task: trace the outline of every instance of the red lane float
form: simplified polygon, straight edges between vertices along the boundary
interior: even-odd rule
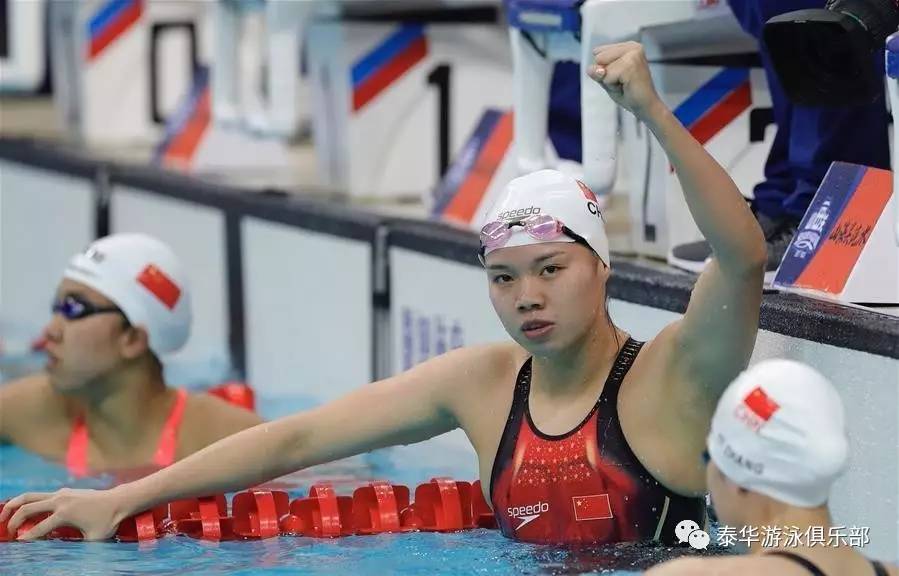
[[[250,411],[255,411],[255,396],[253,390],[246,383],[234,381],[229,381],[208,389],[207,393],[214,395],[236,406],[244,408]]]
[[[325,483],[318,483],[311,487],[309,497],[296,499],[290,505],[290,515],[299,520],[289,520],[302,528],[299,532],[294,532],[295,535],[328,538],[352,535],[354,531],[353,522],[353,498],[345,496],[337,496],[332,485]]]
[[[166,534],[177,534],[210,541],[223,541],[239,539],[264,539],[282,535],[322,538],[417,531],[449,532],[477,528],[496,528],[495,519],[482,494],[480,482],[470,483],[444,478],[435,478],[415,489],[415,502],[410,501],[410,488],[383,481],[374,481],[355,490],[352,496],[339,496],[331,483],[318,483],[312,486],[308,496],[290,501],[287,492],[254,489],[236,494],[232,499],[230,515],[227,500],[223,494],[175,501],[127,518],[117,528],[116,539],[127,542],[156,540]],[[81,531],[70,527],[60,527],[50,532],[47,538],[77,540],[82,539]],[[31,517],[19,527],[16,536],[20,536],[47,517],[50,513],[42,513]],[[14,540],[3,522],[0,526],[0,542]],[[0,511],[5,503],[0,501]]]
[[[471,485],[467,482],[457,482],[451,478],[433,478],[429,483],[418,486],[415,491],[415,509],[422,521],[421,531],[455,531],[474,527],[471,523]]]
[[[171,531],[178,534],[183,534],[195,538],[214,541],[229,540],[234,539],[232,520],[227,513],[227,504],[224,494],[194,499],[186,499],[173,502],[169,504],[169,513],[171,520]]]
[[[161,505],[152,509],[127,518],[120,523],[117,529],[116,538],[120,541],[126,542],[147,541],[155,540],[163,536],[165,532],[165,522],[169,514],[167,505]]]
[[[472,498],[472,517],[475,524],[478,528],[495,529],[499,528],[492,510],[484,497],[481,482],[478,480],[472,484],[471,494]]]
[[[287,492],[277,491],[252,490],[236,494],[232,501],[233,531],[237,536],[248,539],[265,539],[280,535],[279,519],[289,513],[289,498]]]
[[[354,491],[352,500],[353,520],[357,534],[375,534],[387,532],[400,532],[403,528],[401,524],[400,512],[409,507],[410,499],[410,491],[406,486],[392,485],[387,482],[375,481],[366,486],[358,488]]]

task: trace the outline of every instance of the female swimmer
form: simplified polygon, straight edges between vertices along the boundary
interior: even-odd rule
[[[160,358],[181,348],[188,338],[192,318],[189,288],[185,273],[173,252],[161,242],[143,234],[119,234],[100,239],[72,258],[64,272],[53,305],[53,317],[44,330],[48,360],[46,370],[0,387],[0,439],[64,464],[77,477],[95,471],[166,466],[230,434],[258,424],[261,420],[253,413],[208,394],[192,394],[166,387]]]
[[[838,393],[827,379],[807,365],[787,360],[767,360],[757,364],[738,377],[723,394],[713,418],[706,453],[708,487],[722,526],[719,530],[719,540],[726,527],[735,538],[755,536],[759,539],[750,546],[747,555],[716,558],[682,558],[654,567],[646,576],[695,576],[776,574],[780,576],[897,576],[896,567],[869,560],[850,545],[854,538],[849,529],[832,526],[828,500],[832,485],[846,467],[849,455],[843,406]]]

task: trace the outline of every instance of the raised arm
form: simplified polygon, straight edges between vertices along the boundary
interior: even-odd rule
[[[756,338],[766,255],[766,249],[761,229],[735,184],[726,172],[693,137],[656,94],[642,47],[634,42],[603,46],[595,51],[595,65],[589,72],[606,90],[615,101],[635,114],[652,132],[661,144],[676,172],[692,216],[713,250],[712,259],[696,282],[685,317],[667,329],[659,336],[677,350],[671,354],[673,376],[667,391],[677,398],[702,422],[710,418],[719,397],[732,378],[747,365]]]
[[[24,494],[10,501],[0,515],[0,523],[16,508],[9,525],[10,534],[28,517],[43,511],[52,511],[52,515],[35,526],[24,538],[38,538],[60,525],[79,527],[87,540],[110,538],[120,521],[135,513],[172,500],[243,489],[296,470],[391,445],[418,442],[453,429],[457,424],[448,399],[461,379],[478,370],[478,364],[487,353],[484,348],[457,350],[431,360],[395,377],[364,386],[340,399],[317,408],[253,427],[221,440],[171,466],[139,480],[104,491],[78,490]]]

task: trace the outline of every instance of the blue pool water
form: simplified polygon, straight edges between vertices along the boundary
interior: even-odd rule
[[[97,543],[46,541],[27,543],[0,543],[0,573],[7,575],[196,574],[254,575],[259,574],[434,574],[438,575],[473,574],[636,574],[653,564],[684,554],[699,554],[693,550],[650,545],[621,545],[575,549],[523,544],[506,539],[496,530],[475,530],[456,533],[414,533],[348,537],[331,540],[293,537],[282,537],[261,541],[204,542],[181,536],[169,536],[149,544],[103,542]],[[413,487],[439,474],[473,481],[457,462],[446,462],[422,444],[420,457],[415,457],[415,448],[389,449],[296,473],[280,480],[287,485],[291,498],[305,496],[313,482],[332,479],[340,492],[350,493],[354,486],[378,478]],[[102,488],[112,483],[108,476],[74,481],[63,468],[11,446],[0,447],[0,500],[28,491],[51,491],[63,486]],[[303,402],[271,399],[260,403],[263,416],[275,417],[299,408]]]

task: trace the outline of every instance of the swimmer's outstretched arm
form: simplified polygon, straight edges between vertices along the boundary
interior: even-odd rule
[[[63,490],[53,493],[27,493],[12,499],[0,514],[0,522],[11,515],[9,530],[12,534],[25,519],[37,513],[49,511],[53,514],[25,534],[25,539],[39,538],[60,525],[79,527],[86,539],[95,540],[109,538],[124,518],[159,504],[182,498],[193,497],[243,489],[303,468],[391,445],[417,442],[457,428],[454,405],[459,401],[454,397],[470,378],[478,379],[484,371],[484,347],[456,350],[421,364],[395,377],[364,386],[338,400],[314,409],[255,426],[221,440],[171,466],[139,480],[107,490]]]
[[[747,365],[755,343],[767,253],[762,231],[739,190],[728,174],[678,120],[656,93],[642,47],[634,41],[600,47],[595,50],[595,65],[587,71],[617,103],[629,110],[649,128],[661,144],[676,172],[692,216],[713,250],[712,260],[698,279],[683,319],[667,328],[658,336],[659,344],[671,345],[672,376],[664,391],[671,409],[661,415],[685,427],[685,417],[695,423],[694,437],[704,435],[718,399],[728,384]],[[701,451],[704,442],[690,442]]]

